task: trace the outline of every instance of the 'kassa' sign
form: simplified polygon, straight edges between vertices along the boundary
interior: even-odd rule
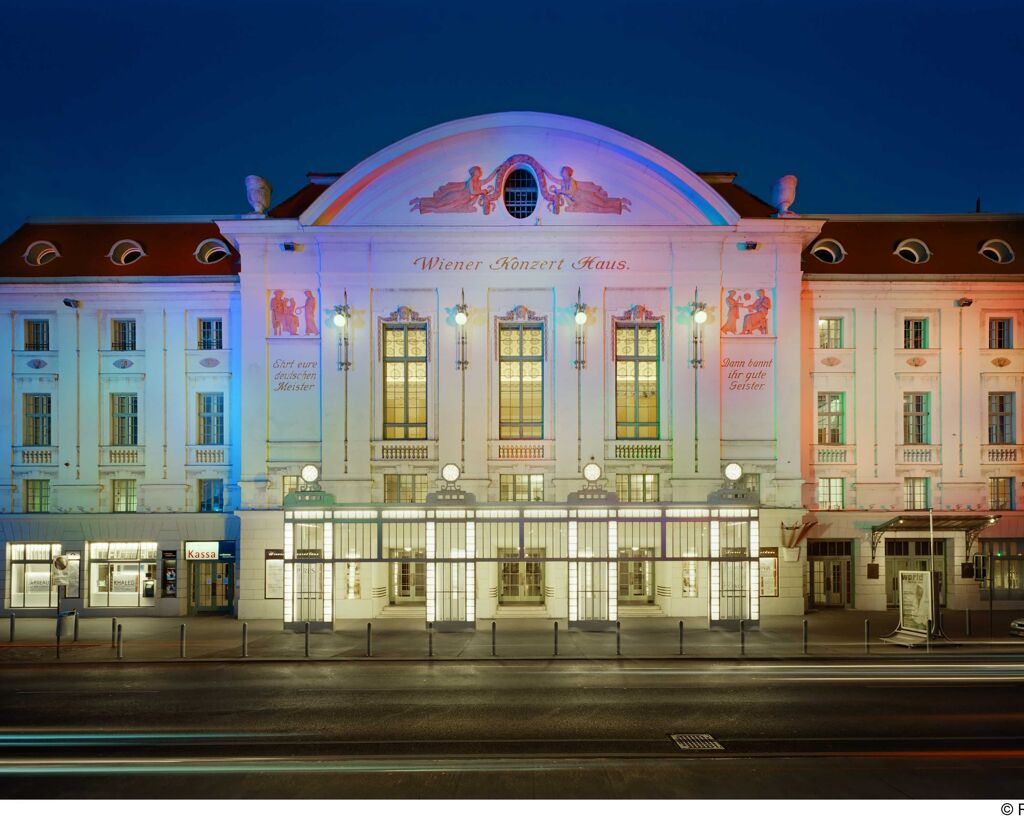
[[[219,542],[195,542],[191,544],[186,544],[185,551],[185,556],[186,560],[219,560]]]

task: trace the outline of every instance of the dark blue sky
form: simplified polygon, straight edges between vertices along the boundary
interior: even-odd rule
[[[3,2],[0,54],[4,115],[0,121],[0,234],[6,236],[29,216],[236,213],[246,210],[243,175],[259,172],[274,184],[276,201],[301,186],[306,170],[343,170],[397,139],[430,125],[473,114],[516,109],[551,111],[595,120],[650,142],[695,170],[736,170],[743,185],[764,197],[773,179],[787,172],[800,176],[797,212],[971,211],[980,190],[984,210],[1024,212],[1024,2],[863,1],[566,2],[351,2],[175,0]]]

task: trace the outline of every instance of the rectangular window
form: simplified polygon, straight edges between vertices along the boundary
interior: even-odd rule
[[[198,487],[200,502],[200,512],[222,512],[224,504],[223,500],[224,496],[223,479],[202,479],[198,481]]]
[[[427,438],[427,324],[387,324],[383,329],[384,399],[383,403],[384,421],[383,438],[411,440]]]
[[[930,506],[930,481],[928,478],[916,477],[909,477],[904,479],[904,506],[906,510],[927,510]]]
[[[138,396],[134,393],[111,394],[111,444],[117,446],[138,446]]]
[[[660,435],[659,397],[660,355],[660,326],[655,324],[616,324],[615,330],[616,439],[657,439]]]
[[[748,493],[760,500],[761,476],[759,473],[745,472],[740,479],[740,486]]]
[[[224,400],[223,393],[197,393],[198,415],[197,443],[201,445],[224,445]]]
[[[222,320],[218,318],[199,319],[199,331],[198,333],[199,349],[206,350],[219,350],[223,348]]]
[[[1014,477],[989,477],[989,508],[992,510],[1012,510],[1015,508]]]
[[[386,474],[384,488],[384,503],[425,503],[428,485],[428,477],[424,474]]]
[[[544,498],[544,474],[501,474],[499,478],[500,500],[511,502],[542,502]]]
[[[903,426],[903,444],[930,444],[930,393],[904,393]]]
[[[113,504],[113,512],[125,513],[137,511],[137,492],[135,479],[114,479],[112,482]]]
[[[826,349],[841,349],[843,346],[843,318],[822,318],[818,320],[818,328],[819,348]]]
[[[499,327],[499,439],[543,439],[543,385],[544,327],[537,324],[505,324]]]
[[[114,319],[111,323],[111,350],[116,351],[132,351],[136,350],[136,321],[133,319]]]
[[[1010,444],[1015,443],[1015,393],[1009,392],[994,392],[988,394],[988,435],[990,444]]]
[[[656,502],[660,501],[659,486],[659,474],[618,474],[616,478],[616,491],[620,501],[629,502]]]
[[[845,439],[845,423],[844,416],[845,394],[837,392],[823,392],[817,394],[817,410],[818,414],[817,427],[817,444],[843,444]]]
[[[22,446],[51,446],[51,394],[23,394],[23,413]]]
[[[298,492],[304,492],[313,488],[306,482],[299,476],[283,476],[282,480],[283,496]]]
[[[913,319],[905,319],[903,324],[904,328],[904,349],[924,349],[928,348],[928,320],[923,318],[917,318]]]
[[[845,505],[844,500],[844,478],[838,477],[818,477],[817,482],[817,504],[819,509],[834,510],[843,509]]]
[[[761,547],[759,555],[759,571],[760,597],[778,597],[779,593],[778,570],[778,547]]]
[[[1013,349],[1012,326],[1012,319],[1002,317],[989,319],[988,347],[991,349]]]
[[[53,560],[62,553],[62,544],[30,543],[8,543],[6,548],[10,558],[10,607],[15,608],[43,608],[56,606],[58,589],[53,577]],[[77,597],[80,593],[78,587],[78,577],[80,562],[73,554],[68,554],[69,564],[68,571],[69,579],[65,597]]]
[[[49,320],[25,320],[24,325],[24,350],[29,351],[45,351],[49,350]]]
[[[33,479],[23,481],[24,499],[23,507],[25,513],[49,513],[50,481],[46,480]]]

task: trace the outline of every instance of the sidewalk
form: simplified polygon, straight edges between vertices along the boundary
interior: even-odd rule
[[[180,624],[186,624],[186,658],[198,661],[242,661],[242,622],[226,617],[156,618],[121,618],[124,658],[119,661],[111,644],[111,618],[81,618],[78,642],[73,642],[73,619],[65,618],[60,657],[62,663],[155,661],[180,662]],[[896,627],[896,612],[858,612],[842,610],[813,612],[803,616],[779,616],[763,618],[759,628],[745,632],[743,657],[754,659],[815,658],[865,658],[864,621],[869,618],[871,633],[870,656],[900,660],[924,657],[925,650],[894,646],[878,641]],[[988,612],[972,612],[972,637],[966,638],[963,611],[943,612],[943,627],[954,644],[932,644],[931,656],[962,657],[981,654],[1024,655],[1024,638],[1009,636],[1008,625],[1020,612],[995,612],[990,638]],[[554,621],[542,619],[497,620],[495,642],[497,659],[554,659]],[[621,657],[632,659],[679,658],[679,621],[671,619],[626,619],[621,622]],[[56,659],[55,619],[17,618],[15,642],[9,642],[9,619],[0,619],[0,663],[50,662]],[[428,633],[422,621],[391,619],[372,623],[372,658],[394,660],[425,660],[428,656]],[[279,620],[261,620],[248,622],[248,661],[305,661],[305,635],[284,631]],[[311,633],[309,659],[342,661],[367,660],[367,622],[346,620],[336,622],[334,633]],[[695,659],[740,659],[742,638],[737,631],[708,631],[705,619],[686,619],[684,630],[684,657]],[[491,621],[479,621],[475,632],[433,632],[433,660],[491,660]],[[558,659],[615,659],[617,633],[568,630],[563,620],[558,629]],[[808,654],[803,654],[802,621],[808,622]]]

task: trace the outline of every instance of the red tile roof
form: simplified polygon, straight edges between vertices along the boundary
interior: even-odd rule
[[[734,182],[736,176],[736,172],[699,172],[698,175],[714,189],[741,217],[750,218],[763,218],[770,217],[776,213],[776,209],[747,190]]]
[[[306,174],[308,182],[305,186],[292,195],[268,210],[267,215],[271,218],[297,218],[335,181],[342,176],[344,172],[332,172],[328,173],[310,172]]]
[[[0,277],[126,277],[216,275],[234,275],[238,273],[239,256],[223,237],[213,222],[155,222],[27,223],[0,244]],[[142,247],[146,255],[130,265],[115,265],[108,256],[113,245],[122,240],[134,240]],[[23,256],[32,243],[41,240],[51,242],[60,253],[60,257],[41,266],[30,265]],[[210,264],[201,263],[194,254],[200,243],[208,239],[216,239],[224,242],[230,252],[228,257]]]

